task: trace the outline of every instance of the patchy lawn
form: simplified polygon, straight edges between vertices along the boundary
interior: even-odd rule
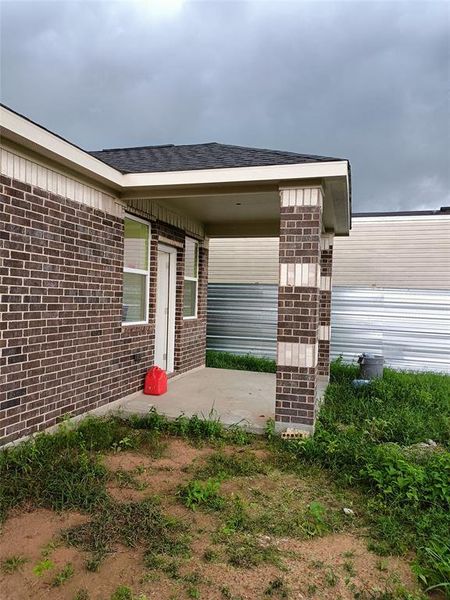
[[[297,460],[297,448],[281,446],[279,440],[251,437],[239,430],[224,431],[218,423],[182,418],[172,424],[154,413],[128,423],[115,419],[86,419],[75,429],[65,424],[57,434],[37,436],[36,440],[2,453],[0,463],[3,487],[0,497],[4,520],[0,540],[0,588],[5,599],[115,600],[201,598],[206,600],[285,598],[343,598],[409,599],[421,597],[411,568],[412,552],[400,557],[378,555],[367,549],[372,538],[366,497],[357,489],[336,483],[327,470]]]

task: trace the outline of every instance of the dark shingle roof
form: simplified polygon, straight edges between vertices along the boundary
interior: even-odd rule
[[[254,148],[223,144],[213,142],[201,144],[149,146],[129,148],[105,149],[101,151],[91,151],[91,155],[111,166],[125,173],[159,172],[240,167],[244,167],[337,161],[343,159],[320,156],[300,154],[291,152]]]

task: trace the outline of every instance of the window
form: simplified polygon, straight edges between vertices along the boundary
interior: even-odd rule
[[[185,238],[185,262],[184,285],[184,293],[183,316],[185,318],[197,318],[198,277],[198,265],[199,247],[198,242],[190,238]]]
[[[124,233],[124,264],[123,287],[123,315],[122,319],[124,324],[143,324],[148,322],[148,299],[149,277],[149,224],[136,217],[127,216],[125,220]]]

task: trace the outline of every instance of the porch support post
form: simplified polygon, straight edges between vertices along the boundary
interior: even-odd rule
[[[321,269],[320,288],[319,328],[319,342],[318,375],[320,376],[329,377],[330,369],[330,353],[331,331],[331,303],[332,281],[332,270],[333,250],[334,234],[323,234],[321,238],[321,254],[320,265]]]
[[[279,259],[280,263],[278,313],[276,399],[275,413],[276,429],[294,428],[308,432],[313,431],[316,413],[316,400],[318,365],[319,308],[320,294],[320,249],[322,218],[323,192],[320,185],[311,187],[280,188],[281,205],[280,210],[280,244]]]

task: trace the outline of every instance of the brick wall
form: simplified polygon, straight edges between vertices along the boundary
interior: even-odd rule
[[[0,335],[0,439],[3,443],[54,425],[63,414],[80,414],[140,389],[147,369],[153,362],[156,294],[156,253],[159,234],[183,242],[185,233],[162,223],[152,223],[150,290],[150,323],[138,326],[122,327],[123,223],[121,219],[73,201],[1,176],[0,217],[0,284],[1,306]],[[185,252],[180,248],[178,255],[177,315],[176,342],[181,347],[175,368],[181,371],[204,363],[204,347],[205,313],[200,311],[198,323],[182,321],[182,285],[181,277]],[[201,307],[206,293],[205,261],[206,254],[202,252]],[[182,349],[195,347],[195,354],[190,355]]]
[[[208,250],[200,247],[199,254],[198,308],[197,311],[197,319],[189,319],[183,320],[182,316],[183,306],[183,302],[182,287],[184,282],[183,278],[177,278],[180,289],[180,309],[177,302],[177,312],[175,354],[175,369],[178,374],[205,364],[206,340],[207,312],[207,293],[208,271]],[[179,264],[184,266],[184,259]],[[180,273],[183,277],[184,272]]]
[[[333,234],[323,235],[321,241],[321,256],[320,260],[321,276],[319,316],[319,344],[318,367],[318,375],[328,377],[330,372],[330,352],[331,330],[331,302],[333,247]]]
[[[280,262],[280,275],[278,309],[277,352],[277,373],[275,419],[279,428],[290,426],[308,430],[313,427],[315,419],[318,348],[320,277],[320,247],[322,194],[320,189],[299,189],[281,189],[279,258]]]

